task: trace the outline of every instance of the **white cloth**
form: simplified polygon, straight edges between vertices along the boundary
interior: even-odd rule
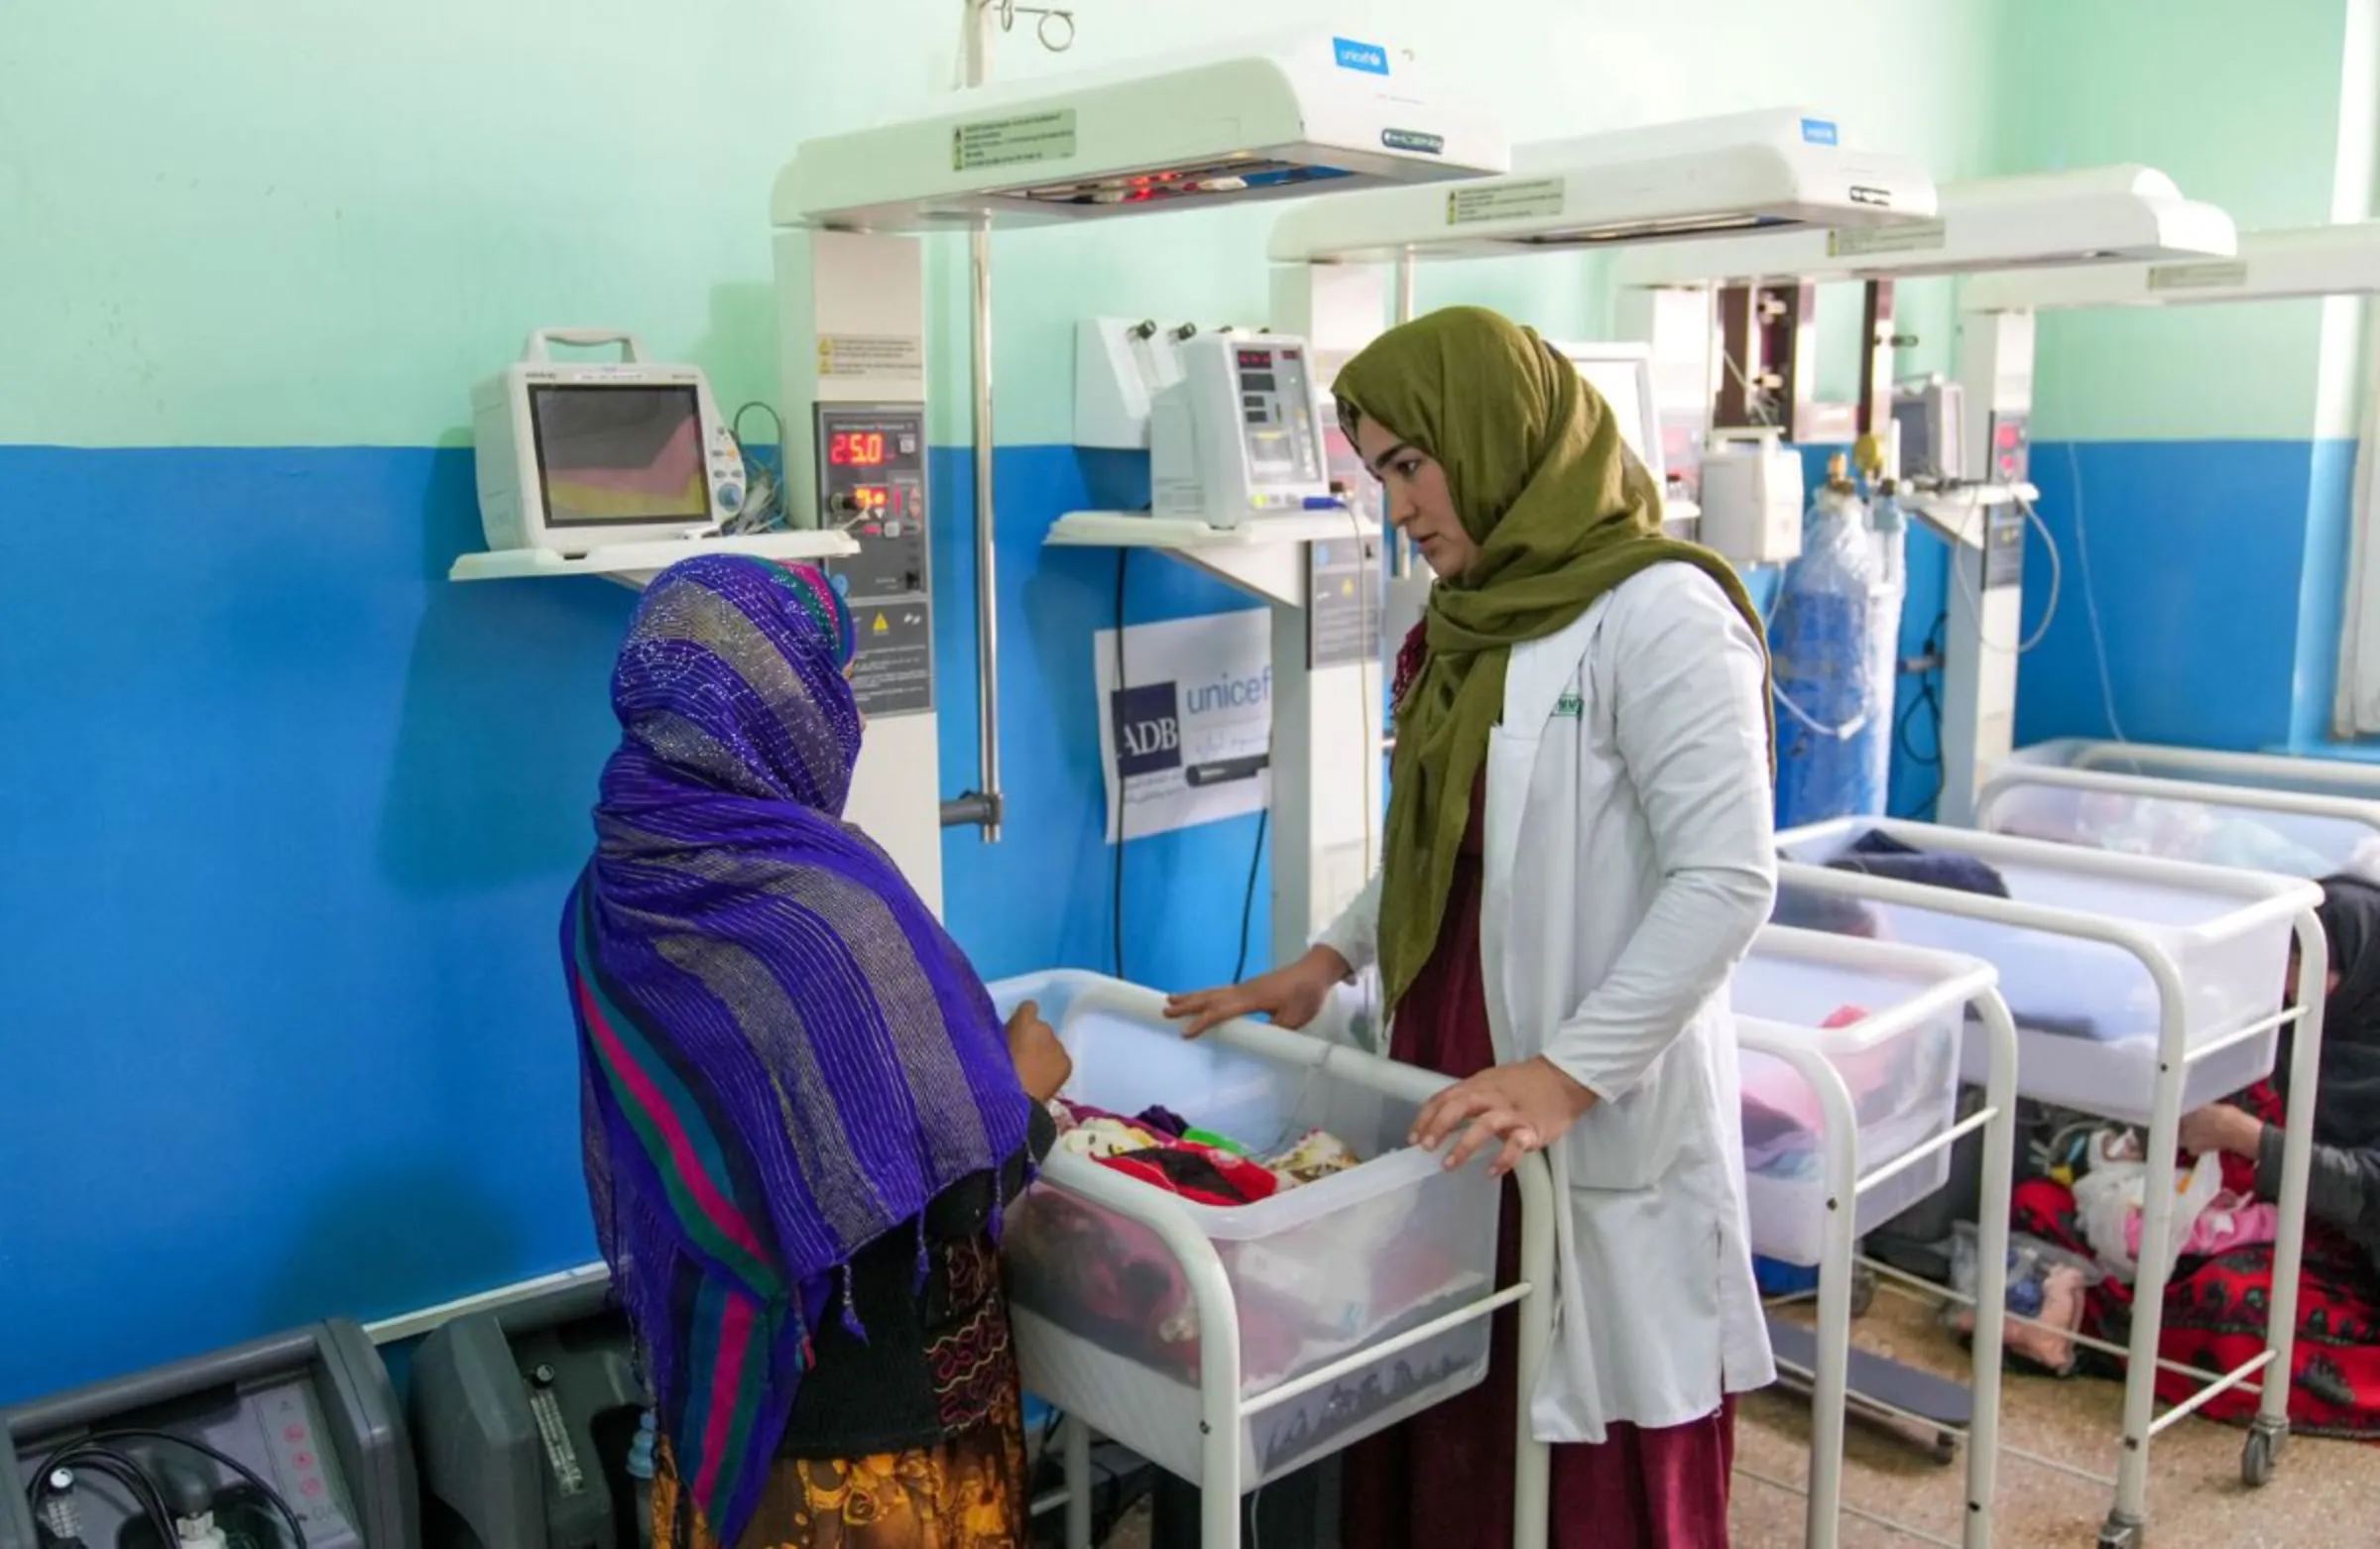
[[[1491,734],[1487,764],[1482,957],[1496,1058],[1504,1064],[1544,1055],[1602,1099],[1552,1152],[1558,1192],[1569,1201],[1557,1230],[1558,1320],[1549,1368],[1535,1378],[1535,1432],[1544,1442],[1603,1442],[1608,1422],[1667,1428],[1712,1414],[1724,1394],[1765,1386],[1775,1375],[1753,1275],[1745,1215],[1737,1058],[1726,982],[1768,914],[1776,883],[1762,655],[1758,640],[1713,579],[1688,564],[1661,564],[1632,576],[1562,633],[1511,652],[1501,723]],[[1376,961],[1378,877],[1321,939],[1360,970]]]

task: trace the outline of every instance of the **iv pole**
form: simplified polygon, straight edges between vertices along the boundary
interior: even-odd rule
[[[989,215],[982,215],[970,230],[971,307],[971,354],[976,580],[979,761],[978,789],[941,804],[941,827],[980,825],[985,844],[999,843],[1006,808],[1000,768],[998,573],[995,540],[995,432],[992,322],[992,238]],[[972,89],[989,81],[994,28],[1010,31],[1019,14],[1037,17],[1036,38],[1049,52],[1064,53],[1074,42],[1075,21],[1069,10],[1018,6],[1014,0],[961,0],[966,9],[960,60],[961,86]]]

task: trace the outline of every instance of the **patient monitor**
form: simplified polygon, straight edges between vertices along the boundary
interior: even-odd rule
[[[1596,342],[1558,344],[1554,346],[1598,393],[1616,419],[1625,446],[1647,470],[1656,489],[1664,487],[1667,471],[1653,384],[1651,348],[1641,343]]]
[[[1156,517],[1198,520],[1219,528],[1236,528],[1252,521],[1331,507],[1319,405],[1307,341],[1294,336],[1233,332],[1201,333],[1179,343],[1179,377],[1150,396],[1151,512]]]
[[[636,335],[614,330],[540,329],[529,336],[522,359],[474,390],[475,464],[484,534],[491,550],[541,548],[576,557],[611,544],[702,536],[717,531],[740,512],[747,496],[743,455],[698,367],[651,362]],[[621,360],[559,363],[551,357],[551,345],[619,345]]]

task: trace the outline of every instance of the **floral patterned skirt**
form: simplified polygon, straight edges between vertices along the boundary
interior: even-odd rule
[[[1023,1430],[1019,1401],[1012,1390],[990,1421],[933,1446],[854,1460],[776,1460],[739,1549],[1020,1549],[1025,1544],[1028,1505]],[[720,1549],[703,1525],[696,1520],[687,1543],[677,1543],[679,1486],[665,1456],[658,1456],[653,1489],[653,1549]]]

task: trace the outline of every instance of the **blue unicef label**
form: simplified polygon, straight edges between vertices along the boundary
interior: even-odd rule
[[[1333,38],[1336,60],[1339,67],[1384,76],[1391,72],[1386,51],[1379,46],[1341,38]]]
[[[1804,117],[1801,121],[1801,135],[1806,143],[1819,146],[1834,147],[1840,144],[1838,125],[1832,121]]]

